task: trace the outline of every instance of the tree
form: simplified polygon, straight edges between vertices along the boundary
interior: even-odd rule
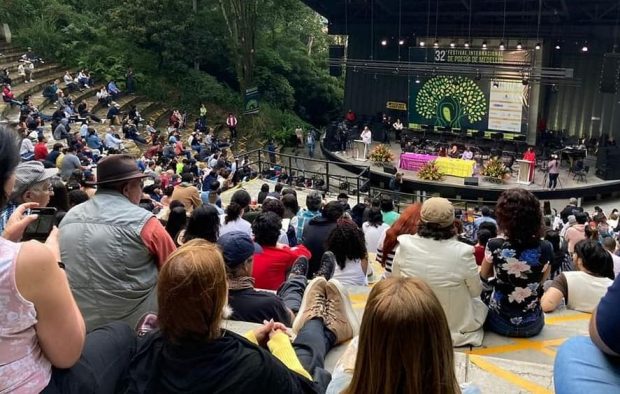
[[[248,88],[252,87],[254,80],[254,73],[256,49],[256,24],[259,5],[264,0],[219,0],[223,17],[227,26],[230,39],[230,46],[231,48],[241,92]]]

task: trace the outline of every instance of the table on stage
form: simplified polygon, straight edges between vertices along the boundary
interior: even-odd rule
[[[425,164],[438,158],[437,156],[424,154],[410,153],[402,153],[400,156],[400,161],[399,168],[408,170],[417,171],[425,165]]]
[[[454,158],[442,157],[438,157],[435,162],[439,170],[442,174],[452,176],[465,178],[466,177],[470,177],[473,175],[476,162],[473,160],[467,160]]]

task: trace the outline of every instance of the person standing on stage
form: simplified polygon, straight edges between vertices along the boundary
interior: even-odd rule
[[[400,142],[401,138],[401,133],[404,127],[400,119],[397,119],[395,123],[392,126],[395,131],[395,140]]]
[[[551,155],[551,159],[548,163],[547,167],[549,172],[549,186],[548,186],[551,190],[555,190],[557,186],[557,182],[559,175],[559,167],[558,156],[556,155]]]
[[[534,151],[533,147],[530,146],[524,154],[523,156],[523,160],[529,161],[533,163],[530,167],[530,172],[528,180],[533,181],[535,168],[536,160],[536,155]]]
[[[372,133],[368,126],[365,126],[360,136],[362,141],[364,144],[364,158],[367,159],[368,157],[368,153],[369,147],[372,141]]]

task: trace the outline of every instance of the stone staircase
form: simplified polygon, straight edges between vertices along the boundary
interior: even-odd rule
[[[74,77],[79,70],[75,68],[68,68],[49,59],[43,64],[36,66],[33,75],[33,83],[25,83],[17,74],[17,69],[20,57],[26,52],[23,48],[16,47],[0,43],[0,70],[8,67],[12,81],[11,86],[17,100],[22,101],[26,95],[31,95],[31,101],[44,115],[50,115],[58,108],[42,95],[44,88],[58,78],[61,82],[60,87],[66,95],[71,98],[76,107],[83,101],[87,103],[92,113],[105,120],[108,108],[97,102],[96,93],[107,81],[97,81],[90,88],[69,92],[62,81],[63,76],[68,69]],[[143,118],[148,121],[152,121],[157,128],[164,128],[167,124],[167,119],[171,112],[162,102],[151,101],[146,97],[138,95],[123,95],[116,101],[121,107],[122,112],[128,111],[132,105],[136,105]],[[19,108],[0,101],[0,122],[15,125],[19,122]],[[102,136],[108,126],[107,124],[98,124],[94,122],[90,124]],[[141,150],[128,140],[125,145],[129,148],[130,152],[139,154]],[[47,126],[44,133],[49,136],[52,132]],[[52,138],[48,138],[50,145],[54,142]]]

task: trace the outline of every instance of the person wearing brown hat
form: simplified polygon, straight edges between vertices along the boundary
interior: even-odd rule
[[[51,186],[50,179],[58,173],[58,169],[46,169],[42,163],[37,161],[21,162],[15,170],[15,184],[7,205],[0,213],[0,233],[3,231],[9,218],[14,211],[20,204],[33,202],[38,204],[38,207],[46,207],[48,204],[53,193]]]
[[[399,245],[394,258],[393,267],[393,277],[417,277],[425,281],[432,289],[440,301],[448,320],[454,346],[462,346],[466,345],[481,346],[484,334],[483,327],[488,310],[480,298],[482,288],[474,255],[474,248],[457,240],[456,234],[454,207],[450,201],[444,198],[435,197],[423,202],[417,234],[413,235],[404,234],[397,238]]]
[[[142,182],[146,176],[138,169],[135,159],[128,155],[112,155],[100,160],[97,169],[97,192],[92,199],[71,209],[64,218],[60,227],[60,245],[62,257],[73,292],[89,330],[115,320],[122,320],[133,326],[143,314],[157,310],[156,289],[158,270],[175,248],[174,243],[159,221],[148,211],[138,206],[142,195]]]

